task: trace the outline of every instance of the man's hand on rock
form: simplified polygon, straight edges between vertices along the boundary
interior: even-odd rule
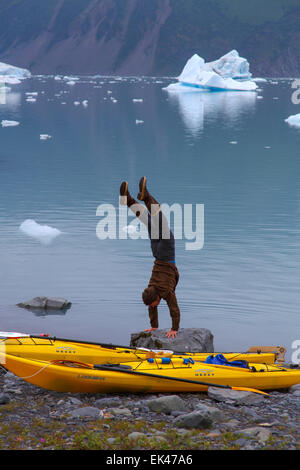
[[[166,333],[166,336],[168,339],[173,338],[173,339],[177,337],[177,331],[171,329],[171,330]]]
[[[144,332],[148,332],[153,331],[159,329],[157,328],[147,328],[149,329],[145,329]]]

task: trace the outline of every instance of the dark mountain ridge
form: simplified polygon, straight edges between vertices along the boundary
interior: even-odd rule
[[[0,0],[0,61],[27,68],[33,73],[50,74],[54,73],[146,75],[178,75],[189,57],[197,53],[208,61],[214,60],[234,48],[250,62],[251,71],[254,75],[271,76],[297,76],[300,72],[300,0],[253,0],[249,1],[243,0],[50,0]]]

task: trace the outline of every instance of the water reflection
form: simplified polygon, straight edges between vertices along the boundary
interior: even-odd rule
[[[19,92],[6,91],[4,86],[3,88],[0,88],[0,97],[1,111],[16,111],[19,106],[20,106],[21,102],[21,93]]]
[[[225,117],[227,125],[232,126],[246,114],[253,113],[255,110],[256,99],[257,95],[253,92],[207,92],[203,91],[181,92],[170,91],[166,89],[171,102],[176,103],[179,108],[179,112],[186,127],[194,137],[202,133],[204,128],[204,118],[211,121],[215,121]]]

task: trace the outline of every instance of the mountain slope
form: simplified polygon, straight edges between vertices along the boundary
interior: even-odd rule
[[[179,74],[187,59],[196,52],[208,61],[213,60],[234,48],[250,62],[252,72],[256,75],[283,76],[297,76],[300,72],[300,5],[298,0],[231,0],[53,0],[49,1],[31,0],[0,0],[0,61],[28,68],[34,73],[91,73],[114,74],[175,75]]]

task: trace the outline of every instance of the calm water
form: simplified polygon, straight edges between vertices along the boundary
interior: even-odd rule
[[[203,250],[185,251],[185,240],[176,240],[176,260],[181,277],[177,292],[182,315],[181,327],[207,327],[214,333],[216,350],[244,350],[254,344],[285,344],[290,351],[292,340],[299,339],[300,209],[300,131],[289,127],[284,119],[300,110],[291,101],[291,80],[261,83],[259,93],[187,93],[181,96],[169,94],[161,89],[173,81],[169,79],[141,78],[118,79],[106,77],[81,78],[73,87],[49,77],[35,77],[13,87],[5,105],[0,105],[0,119],[20,121],[19,127],[0,127],[0,227],[1,231],[0,254],[1,266],[0,329],[129,344],[130,334],[148,326],[148,313],[140,296],[149,279],[153,263],[148,240],[99,240],[96,236],[97,217],[96,210],[99,204],[108,203],[118,206],[119,183],[126,178],[133,195],[137,195],[139,177],[147,175],[150,189],[160,202],[187,204],[205,204],[205,240]],[[64,297],[72,301],[72,308],[63,314],[38,315],[14,306],[19,302],[39,295]],[[51,244],[46,246],[22,233],[18,227],[26,218],[58,228],[64,233]],[[171,326],[167,306],[161,305],[159,315],[161,328]],[[37,102],[26,102],[27,92],[38,92]],[[88,100],[88,106],[74,105],[74,101]],[[49,134],[53,139],[40,141],[40,134]]]

